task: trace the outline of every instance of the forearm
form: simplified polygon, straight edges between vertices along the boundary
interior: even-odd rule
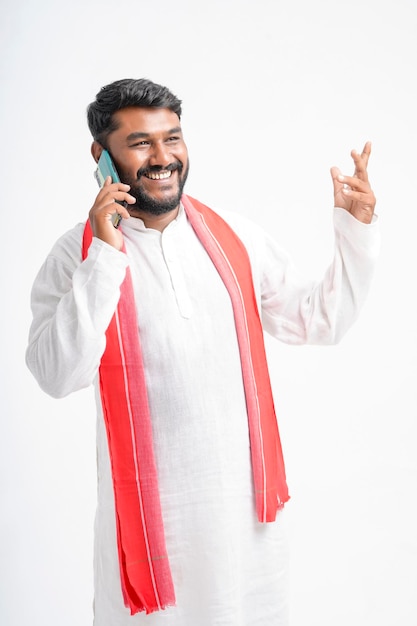
[[[123,254],[112,250],[107,246],[93,242],[86,260],[75,268],[73,273],[55,257],[50,257],[41,270],[35,282],[32,292],[33,323],[31,327],[26,357],[27,365],[44,391],[54,397],[62,397],[72,392],[90,385],[96,376],[102,354],[105,347],[105,332],[116,308],[120,293],[120,286],[125,274],[127,262]]]
[[[355,219],[345,209],[335,209],[335,248],[334,259],[324,279],[320,296],[320,302],[329,318],[329,324],[328,343],[338,343],[356,320],[369,294],[375,270],[379,249],[379,230],[376,217],[374,223],[366,224]],[[309,338],[309,343],[319,343],[320,337],[313,334]]]
[[[284,276],[281,288],[277,289],[277,295],[268,299],[263,305],[263,316],[265,329],[271,334],[286,343],[303,344],[335,344],[341,339],[357,318],[369,291],[375,267],[379,244],[378,228],[376,223],[368,225],[359,222],[343,209],[335,209],[335,251],[333,260],[321,282],[305,284]]]

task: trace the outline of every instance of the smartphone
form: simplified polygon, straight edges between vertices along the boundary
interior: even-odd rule
[[[108,176],[110,176],[113,182],[121,182],[113,162],[109,153],[107,150],[103,150],[101,154],[94,174],[100,188],[103,187],[105,181]],[[115,213],[112,217],[112,222],[114,227],[117,229],[122,219],[122,217],[119,213]],[[119,204],[126,206],[126,202],[119,202]]]

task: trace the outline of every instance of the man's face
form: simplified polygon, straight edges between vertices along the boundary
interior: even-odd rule
[[[119,174],[121,181],[131,186],[129,193],[136,197],[137,203],[128,207],[133,216],[136,210],[155,215],[166,213],[178,207],[189,168],[187,148],[184,142],[178,116],[168,109],[129,107],[114,113],[114,119],[119,127],[108,136],[108,148]]]

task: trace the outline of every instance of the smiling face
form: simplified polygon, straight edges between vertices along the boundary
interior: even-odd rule
[[[183,139],[179,118],[173,111],[163,108],[126,107],[113,114],[113,120],[117,128],[109,134],[107,142],[108,149],[114,161],[121,180],[131,186],[129,193],[136,197],[137,203],[128,207],[129,211],[133,216],[143,212],[152,215],[162,215],[178,208],[189,168],[187,149]]]

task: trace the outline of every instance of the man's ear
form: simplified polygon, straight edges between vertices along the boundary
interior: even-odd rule
[[[102,145],[96,141],[94,141],[91,146],[91,153],[95,161],[98,162],[102,152],[104,149]]]

